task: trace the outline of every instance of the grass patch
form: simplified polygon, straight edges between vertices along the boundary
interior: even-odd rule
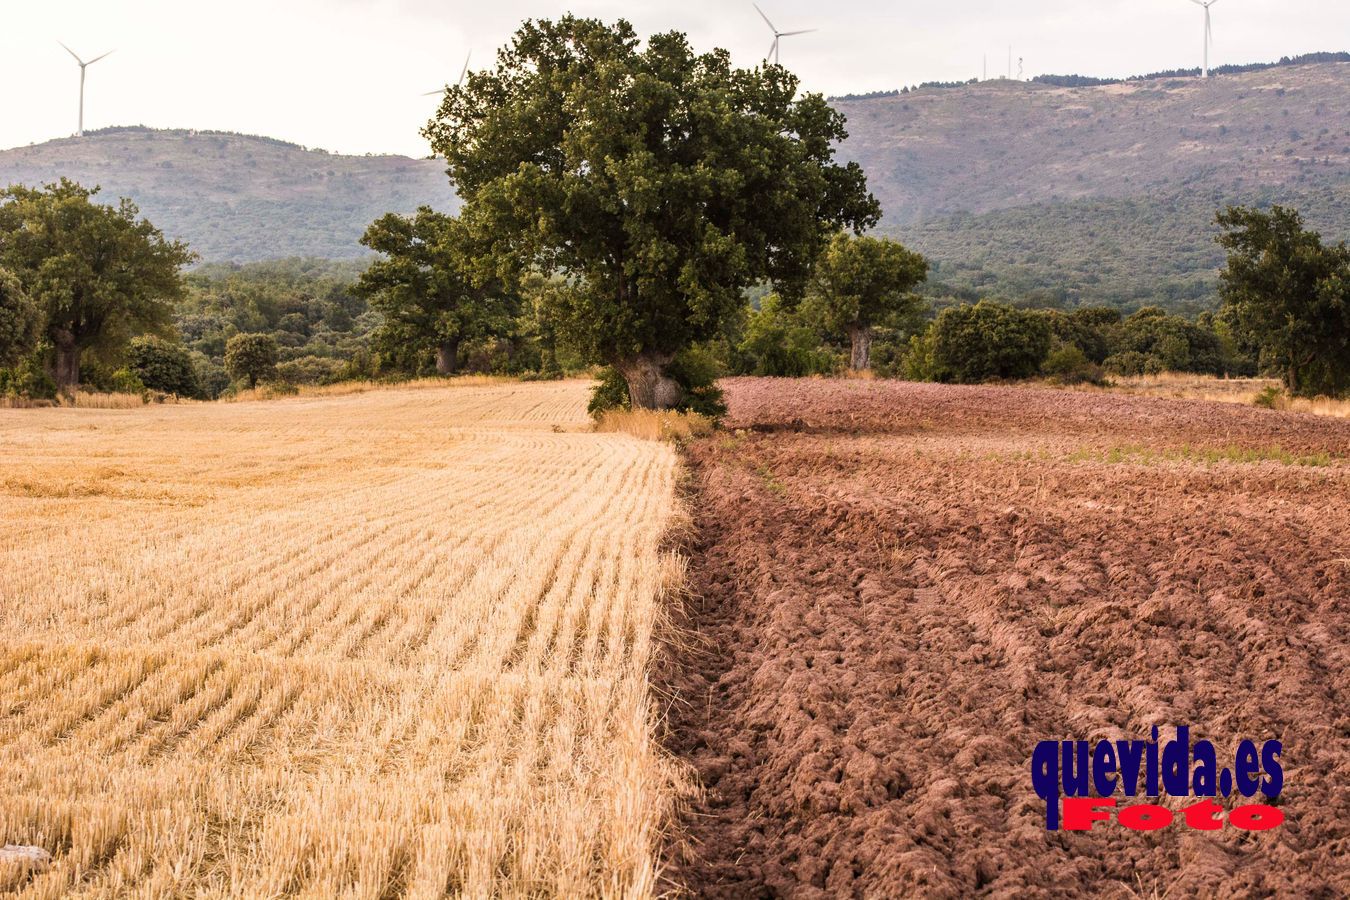
[[[1277,446],[1252,448],[1232,445],[1220,448],[1198,448],[1187,445],[1177,448],[1155,448],[1138,445],[1122,445],[1106,451],[1080,450],[1067,457],[1069,462],[1104,462],[1110,464],[1130,463],[1148,465],[1170,462],[1195,463],[1209,465],[1224,463],[1253,464],[1272,462],[1290,466],[1321,467],[1332,465],[1338,457],[1330,453],[1296,454]]]

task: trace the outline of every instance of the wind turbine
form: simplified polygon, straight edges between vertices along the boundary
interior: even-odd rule
[[[57,42],[76,60],[80,68],[80,88],[79,115],[77,137],[83,137],[83,132],[84,90],[87,67],[109,55],[115,51],[109,51],[87,62],[83,60],[61,41]]]
[[[465,79],[471,55],[471,51],[466,56],[465,62],[458,80],[455,85],[460,87]],[[443,88],[427,93],[423,96],[442,95],[448,92],[448,88]]]
[[[1209,78],[1209,65],[1208,60],[1210,47],[1212,43],[1212,29],[1210,7],[1219,0],[1191,0],[1204,9],[1204,37],[1203,41],[1204,51],[1202,77]]]
[[[766,62],[770,56],[776,66],[779,62],[779,47],[781,38],[815,32],[818,29],[808,29],[784,32],[780,32],[757,5],[752,3],[756,10],[766,23],[773,33],[774,37],[769,53],[766,57]]]

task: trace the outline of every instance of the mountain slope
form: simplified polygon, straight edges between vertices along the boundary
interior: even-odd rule
[[[368,252],[357,242],[368,223],[387,211],[410,212],[422,203],[450,210],[458,206],[441,161],[392,156],[341,156],[267,138],[221,133],[120,128],[0,152],[0,186],[18,182],[33,185],[68,177],[87,185],[101,185],[105,201],[127,195],[139,205],[144,215],[171,236],[185,240],[207,261],[249,261],[287,256],[358,257]]]
[[[998,80],[957,88],[930,88],[890,97],[834,101],[849,119],[844,155],[860,162],[885,209],[884,228],[936,260],[939,287],[972,294],[1039,292],[1067,303],[1202,305],[1211,302],[1221,255],[1214,243],[1213,212],[1229,203],[1282,203],[1303,209],[1311,223],[1335,239],[1350,235],[1350,124],[1343,112],[1350,104],[1350,63],[1319,63],[1210,78],[1165,78],[1081,89]]]

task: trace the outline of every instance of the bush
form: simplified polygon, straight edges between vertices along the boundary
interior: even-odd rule
[[[736,349],[741,359],[737,369],[743,373],[763,376],[796,377],[831,374],[843,367],[843,359],[824,348],[818,333],[800,323],[796,315],[785,309],[777,294],[770,294],[761,299],[760,308],[747,316],[743,337]]]
[[[42,353],[38,352],[13,367],[0,370],[0,396],[4,396],[35,400],[55,400],[57,393],[57,386],[42,364]]]
[[[1103,373],[1101,368],[1090,360],[1081,348],[1075,344],[1061,344],[1048,355],[1042,365],[1042,373],[1059,384],[1103,383]]]
[[[667,374],[684,389],[684,398],[677,411],[696,413],[718,422],[727,412],[723,393],[716,383],[722,373],[713,355],[703,347],[689,347],[678,354],[667,368]]]
[[[627,410],[631,408],[631,401],[626,381],[616,368],[606,366],[599,374],[599,381],[593,389],[588,406],[588,413],[597,420],[606,412],[612,410]]]
[[[344,376],[347,366],[341,361],[329,358],[310,356],[305,356],[290,361],[279,363],[276,367],[277,377],[284,382],[295,385],[317,385],[334,383]]]
[[[134,338],[129,345],[129,369],[147,389],[187,397],[199,397],[201,392],[191,355],[184,347],[150,336]]]
[[[216,400],[230,387],[230,378],[224,367],[216,363],[208,356],[201,352],[193,351],[190,355],[194,370],[194,375],[199,387],[199,394],[203,399]]]
[[[924,334],[912,336],[900,367],[903,378],[912,381],[930,382],[938,380],[938,370],[934,352],[934,337],[931,329]]]
[[[962,383],[977,383],[994,379],[1025,378],[1037,375],[1051,347],[1051,328],[1040,312],[1017,309],[997,302],[981,301],[976,304],[948,308],[941,313],[933,324],[933,356],[938,380]]]
[[[1138,376],[1144,374],[1148,358],[1144,354],[1137,351],[1126,351],[1112,355],[1104,361],[1104,368],[1109,372],[1116,375],[1127,377]]]

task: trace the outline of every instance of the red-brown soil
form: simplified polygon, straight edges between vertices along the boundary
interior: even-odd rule
[[[671,650],[668,746],[696,767],[707,795],[688,809],[666,854],[671,885],[705,897],[1338,896],[1350,895],[1350,487],[1350,423],[1214,404],[1016,388],[968,388],[892,383],[736,379],[726,382],[730,430],[689,447],[696,534],[690,553],[689,640]],[[1089,833],[1048,832],[1030,777],[1030,754],[1041,739],[1147,739],[1153,726],[1192,725],[1192,740],[1212,738],[1223,760],[1242,738],[1283,740],[1285,824],[1266,832],[1199,832],[1180,824],[1145,834],[1104,822]]]

